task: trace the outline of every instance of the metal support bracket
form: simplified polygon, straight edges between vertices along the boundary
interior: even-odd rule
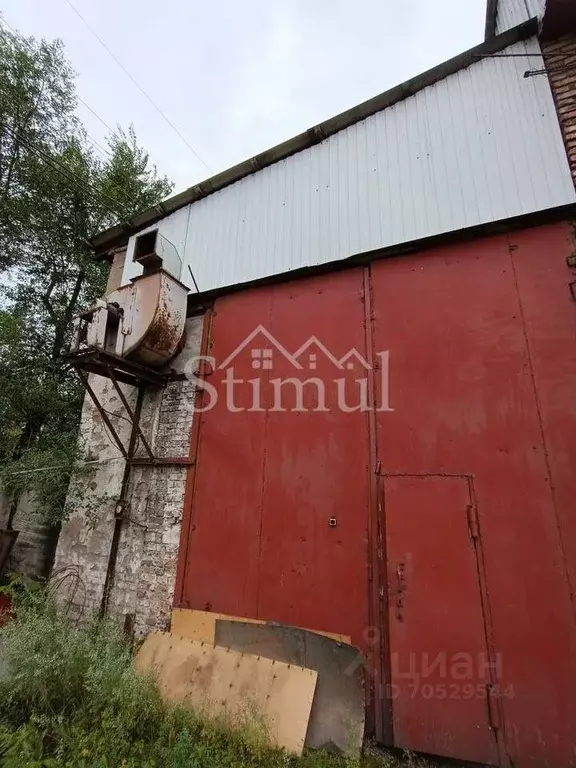
[[[91,398],[102,418],[117,446],[125,459],[129,458],[128,453],[108,415],[91,386],[86,375],[82,370],[75,368],[75,370],[81,382]]]
[[[126,397],[118,383],[117,379],[112,369],[109,367],[109,377],[129,416],[130,420],[147,453],[152,461],[155,458],[152,450],[141,429],[139,422]]]
[[[78,359],[70,359],[71,366],[95,405],[116,445],[129,465],[158,467],[165,466],[193,466],[194,460],[187,457],[156,457],[140,425],[140,419],[139,408],[133,409],[120,385],[121,382],[142,388],[152,385],[152,379],[155,385],[164,385],[171,380],[175,380],[180,377],[171,374],[167,376],[158,374],[154,371],[142,368],[133,364],[129,364],[130,381],[118,370],[115,356],[104,353],[98,353],[96,357],[91,355],[87,358],[83,356]],[[107,412],[90,383],[87,375],[88,371],[102,376],[110,380],[123,405],[132,428],[133,435],[141,441],[147,455],[146,457],[134,456],[132,451],[125,447]],[[145,378],[140,374],[143,369],[146,374]],[[97,362],[97,370],[92,366]]]

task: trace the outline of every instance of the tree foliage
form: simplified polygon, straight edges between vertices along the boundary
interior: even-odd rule
[[[26,39],[2,27],[0,18],[0,269],[2,284],[0,296],[0,467],[4,486],[17,496],[24,488],[31,488],[46,515],[53,518],[62,507],[62,489],[76,454],[77,431],[83,393],[59,356],[75,315],[104,291],[106,267],[94,260],[88,241],[98,232],[158,202],[170,192],[172,185],[150,164],[148,155],[138,144],[133,127],[124,132],[119,127],[108,139],[107,154],[97,155],[75,113],[76,103],[74,76],[60,43]],[[24,469],[63,465],[63,474],[59,477],[52,471],[30,473],[30,485],[26,486]]]

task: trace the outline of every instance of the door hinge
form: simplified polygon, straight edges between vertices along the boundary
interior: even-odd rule
[[[472,540],[475,540],[479,538],[479,529],[478,522],[477,509],[475,505],[468,505],[467,510],[468,527],[469,531],[469,535]]]
[[[494,731],[500,728],[500,722],[498,702],[498,695],[497,688],[491,684],[486,685],[488,710],[488,714],[490,726]]]
[[[371,582],[373,581],[373,570],[372,563],[368,563],[368,581]]]

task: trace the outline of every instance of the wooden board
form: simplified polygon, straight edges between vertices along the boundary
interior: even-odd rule
[[[222,614],[197,610],[174,608],[172,612],[170,629],[172,633],[194,640],[211,644],[214,644],[216,620],[221,619],[235,621],[235,620],[253,623],[264,623],[257,620],[247,619],[232,617]]]
[[[183,703],[212,717],[225,717],[232,725],[261,720],[266,727],[271,744],[300,756],[304,746],[317,680],[316,671],[195,641],[170,633],[151,633],[144,642],[135,659],[136,670],[143,674],[151,672],[156,678],[161,694],[166,700]]]
[[[243,618],[192,609],[176,608],[172,610],[171,627],[172,633],[202,642],[214,644],[215,638],[215,626],[217,620],[235,621],[258,624],[267,624],[263,620]],[[322,636],[327,637],[342,643],[351,644],[351,640],[349,636],[312,630],[306,630]],[[275,624],[268,622],[273,626]]]
[[[299,629],[291,626],[223,621],[219,619],[216,623],[216,645],[229,648],[235,651],[257,655],[283,662],[316,670],[318,677],[315,695],[306,737],[306,746],[317,749],[325,749],[355,758],[360,756],[363,742],[365,721],[364,658],[358,649],[313,632]]]

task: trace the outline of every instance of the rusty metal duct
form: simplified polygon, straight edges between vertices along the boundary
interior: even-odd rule
[[[154,273],[135,278],[130,285],[122,287],[107,297],[109,305],[117,306],[121,311],[117,319],[118,330],[109,334],[109,340],[102,336],[97,341],[116,345],[114,349],[107,350],[139,363],[156,367],[168,362],[177,352],[184,332],[188,289],[165,271],[161,270]],[[107,324],[109,331],[113,329],[116,321]],[[107,320],[112,316],[107,312]]]

